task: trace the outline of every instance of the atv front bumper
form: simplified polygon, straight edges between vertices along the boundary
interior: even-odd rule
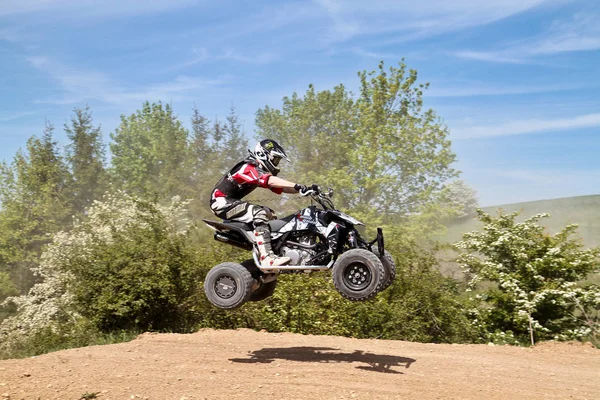
[[[381,227],[377,227],[377,236],[374,240],[369,243],[369,246],[371,246],[376,243],[377,243],[378,252],[380,257],[383,257],[385,252],[383,232]]]

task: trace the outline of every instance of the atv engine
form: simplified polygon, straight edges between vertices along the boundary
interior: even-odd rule
[[[304,235],[296,238],[297,242],[288,240],[281,248],[281,255],[285,257],[291,258],[290,265],[306,265],[317,253],[316,249],[317,247],[314,236],[308,235]]]

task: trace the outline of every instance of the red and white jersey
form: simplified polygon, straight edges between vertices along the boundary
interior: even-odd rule
[[[270,187],[268,183],[269,179],[272,175],[262,169],[258,163],[251,159],[247,159],[235,165],[227,174],[220,179],[212,193],[211,198],[211,202],[220,197],[225,197],[231,199],[239,200],[246,196],[258,187],[267,188],[278,194],[282,193],[283,189]]]

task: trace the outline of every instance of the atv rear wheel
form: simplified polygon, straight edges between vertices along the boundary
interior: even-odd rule
[[[252,292],[248,300],[254,302],[263,300],[273,295],[275,289],[277,285],[277,280],[273,280],[273,281],[261,283],[258,289]]]
[[[383,265],[385,273],[384,277],[383,284],[381,291],[385,290],[387,288],[392,284],[395,279],[396,275],[396,266],[393,258],[390,253],[386,250],[384,250],[384,255],[382,258],[380,255],[379,250],[377,246],[372,246],[372,252],[379,258]]]
[[[266,282],[262,282],[265,275],[255,264],[254,259],[248,259],[240,264],[249,271],[258,286],[250,295],[248,301],[261,301],[273,295],[275,289],[277,285],[277,280],[270,280]]]
[[[249,299],[254,282],[252,276],[248,270],[241,265],[233,262],[224,262],[212,268],[207,275],[204,284],[205,293],[209,301],[217,307],[224,309],[234,309],[240,306]]]
[[[351,249],[344,253],[338,258],[333,267],[332,274],[334,284],[339,293],[346,299],[354,301],[363,301],[371,298],[381,291],[384,282],[385,270],[382,263],[376,255],[369,251],[364,249]]]

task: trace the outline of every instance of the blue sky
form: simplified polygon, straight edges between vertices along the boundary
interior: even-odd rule
[[[426,106],[434,108],[450,129],[462,177],[477,190],[482,206],[524,201],[600,193],[600,4],[595,0],[480,0],[260,1],[145,0],[0,0],[0,158],[9,161],[30,136],[41,134],[46,119],[55,124],[57,140],[66,143],[62,127],[74,108],[89,105],[107,140],[118,124],[120,115],[133,113],[145,100],[169,102],[186,124],[194,104],[209,118],[224,118],[233,103],[241,117],[248,137],[253,137],[255,111],[266,105],[279,108],[282,96],[304,91],[311,82],[319,89],[328,89],[341,82],[354,91],[358,84],[356,71],[375,69],[380,59],[391,65],[404,58],[409,67],[417,69],[421,80],[432,83],[425,95]]]

